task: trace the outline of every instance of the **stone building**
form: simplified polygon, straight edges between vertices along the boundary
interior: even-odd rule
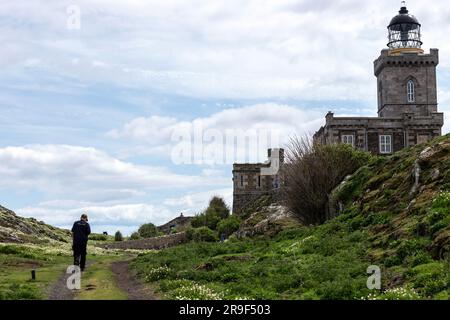
[[[250,163],[238,164],[233,164],[233,214],[240,214],[246,205],[263,195],[275,192],[280,188],[279,170],[284,162],[284,149],[268,149],[268,161],[264,163],[248,164]]]
[[[158,230],[163,232],[166,234],[170,234],[175,230],[179,231],[184,228],[187,227],[193,217],[185,216],[181,212],[180,216],[177,217],[166,223],[162,225],[157,227]]]
[[[389,38],[388,49],[383,49],[378,59],[374,61],[374,73],[377,79],[378,103],[378,117],[335,117],[331,111],[326,116],[326,124],[314,136],[315,142],[328,144],[335,143],[348,143],[361,150],[369,151],[375,154],[391,154],[405,147],[423,143],[441,134],[444,116],[438,112],[436,73],[436,68],[439,62],[438,49],[432,49],[427,53],[421,48],[422,44],[420,31],[421,26],[417,19],[409,13],[404,4],[400,10],[398,15],[393,18],[388,26]]]

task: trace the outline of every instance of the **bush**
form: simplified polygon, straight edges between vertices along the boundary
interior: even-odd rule
[[[318,144],[314,144],[307,138],[299,139],[294,137],[286,155],[287,165],[284,166],[282,174],[286,183],[283,194],[286,204],[289,208],[299,219],[303,223],[307,225],[316,224],[320,224],[326,221],[327,217],[325,208],[332,190],[341,183],[346,176],[353,173],[368,161],[372,157],[369,153],[356,150],[348,144],[336,144],[330,145]]]
[[[141,239],[141,237],[139,233],[140,232],[133,232],[130,236],[130,240],[136,240]]]
[[[159,234],[157,227],[153,224],[152,223],[148,223],[140,226],[140,227],[138,230],[138,234],[143,238],[150,238],[158,236]]]
[[[229,217],[230,211],[224,200],[221,197],[215,196],[210,200],[208,210],[210,211],[214,211],[221,219],[225,219]]]
[[[229,217],[230,210],[229,209],[222,198],[215,196],[210,201],[208,206],[204,212],[194,217],[191,221],[191,226],[195,228],[203,227],[205,226],[213,230],[217,230],[217,227],[220,221]]]
[[[217,228],[219,235],[225,234],[227,237],[239,229],[241,221],[239,217],[235,215],[232,215],[226,219],[221,221],[218,223]]]
[[[123,241],[123,237],[121,232],[119,231],[118,230],[115,234],[115,238],[114,236],[115,241]]]
[[[100,241],[107,241],[108,239],[107,235],[99,234],[93,234],[89,235],[89,240]]]
[[[212,230],[205,226],[203,227],[191,229],[188,229],[187,234],[188,239],[191,240],[198,242],[213,242],[218,241],[218,239],[216,233]]]

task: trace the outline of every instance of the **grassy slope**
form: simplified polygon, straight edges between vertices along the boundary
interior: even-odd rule
[[[53,241],[66,242],[70,242],[70,231],[54,227],[46,224],[33,218],[25,218],[18,216],[12,211],[0,206],[0,242],[31,243],[49,243]]]
[[[167,298],[228,299],[241,298],[264,299],[359,299],[363,297],[377,299],[450,299],[450,265],[448,254],[450,239],[450,137],[446,136],[434,141],[428,145],[440,150],[430,160],[421,162],[421,179],[418,194],[409,195],[414,182],[411,172],[420,153],[426,146],[418,146],[404,150],[388,158],[378,158],[354,174],[334,195],[335,200],[342,204],[343,210],[340,216],[321,226],[298,228],[284,231],[273,238],[260,237],[251,239],[229,241],[225,243],[192,243],[139,257],[134,264],[140,275],[149,281],[158,284],[160,290]],[[374,264],[381,267],[383,293],[366,289],[367,268]]]

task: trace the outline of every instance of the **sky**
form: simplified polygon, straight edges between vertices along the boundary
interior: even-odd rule
[[[337,115],[376,116],[376,80],[373,74],[373,63],[387,43],[387,25],[400,8],[400,1],[320,0],[189,0],[127,0],[1,0],[0,12],[0,204],[28,217],[33,217],[66,229],[84,212],[88,213],[93,231],[130,234],[144,223],[162,224],[180,214],[195,215],[205,208],[212,195],[222,196],[232,206],[232,162],[265,161],[267,147],[284,147],[294,135],[312,134],[323,125],[326,112],[332,110]],[[439,48],[438,84],[439,110],[446,113],[443,133],[450,132],[450,44],[448,37],[450,14],[446,2],[410,0],[406,4],[422,25],[424,49]]]

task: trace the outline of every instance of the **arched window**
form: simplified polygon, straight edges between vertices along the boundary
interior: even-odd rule
[[[409,80],[407,83],[407,101],[410,102],[415,102],[415,85],[413,80]]]

